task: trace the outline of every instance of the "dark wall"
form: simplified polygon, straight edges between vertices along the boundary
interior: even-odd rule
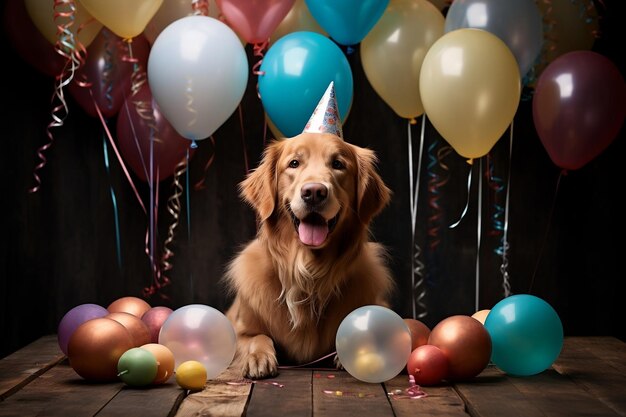
[[[496,192],[493,187],[501,179],[505,185],[510,171],[510,195],[508,215],[508,269],[512,293],[532,293],[551,303],[560,315],[567,335],[614,335],[626,341],[623,307],[623,217],[626,212],[623,195],[624,127],[608,149],[585,166],[559,179],[560,169],[552,163],[539,140],[532,121],[532,100],[522,100],[514,120],[511,151],[508,130],[489,155],[474,163],[468,210],[457,229],[447,228],[460,217],[467,200],[466,182],[470,166],[453,151],[443,158],[444,167],[428,158],[447,146],[431,125],[426,123],[423,159],[417,160],[421,118],[412,128],[415,167],[422,167],[415,239],[422,252],[423,274],[423,321],[431,327],[449,315],[475,313],[475,285],[479,277],[479,309],[490,308],[503,297],[501,268],[502,258],[495,253],[502,232],[493,223],[497,206],[504,206],[506,189]],[[105,306],[122,295],[142,296],[142,289],[151,284],[151,264],[145,252],[144,241],[149,222],[113,153],[108,172],[103,155],[103,127],[99,120],[88,116],[68,93],[69,113],[62,126],[53,129],[54,141],[45,154],[46,164],[39,172],[42,181],[40,191],[30,194],[38,148],[47,143],[46,128],[51,120],[53,79],[38,72],[20,58],[3,33],[0,45],[3,60],[0,168],[0,234],[0,358],[44,334],[54,333],[61,317],[72,307],[89,301]],[[228,301],[219,282],[225,264],[255,232],[254,214],[237,196],[237,185],[246,175],[246,157],[250,168],[257,164],[265,142],[272,134],[264,125],[263,109],[256,93],[256,78],[251,74],[247,91],[239,110],[214,134],[215,144],[208,140],[201,141],[188,169],[190,188],[186,186],[178,225],[173,245],[172,269],[166,273],[172,282],[159,294],[146,299],[153,305],[166,305],[175,308],[192,303],[204,303],[224,310]],[[347,141],[374,149],[380,158],[380,173],[395,194],[389,207],[375,220],[373,237],[388,246],[398,286],[393,308],[402,316],[411,317],[416,293],[412,290],[407,121],[397,116],[376,94],[365,77],[357,51],[348,57],[355,78],[353,107],[343,129]],[[593,48],[612,59],[624,75],[623,14],[615,5],[620,1],[604,1],[606,14],[601,21],[603,33]],[[160,183],[158,205],[158,250],[162,249],[172,217],[165,208],[172,191],[172,179]],[[149,200],[149,185],[132,176],[145,205]],[[119,215],[121,261],[118,265],[114,207]],[[484,170],[493,165],[492,180],[477,177],[481,163]],[[431,192],[428,187],[432,178],[446,182]],[[478,275],[476,266],[479,222],[481,229]],[[478,213],[478,185],[482,185],[482,212]],[[197,191],[192,185],[204,179],[205,187]],[[248,48],[251,67],[256,59]],[[111,190],[116,194],[116,205],[112,205]]]

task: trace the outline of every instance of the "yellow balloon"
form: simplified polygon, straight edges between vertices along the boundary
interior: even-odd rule
[[[288,13],[277,27],[271,36],[270,41],[270,45],[282,37],[290,33],[298,31],[306,31],[315,32],[327,36],[327,32],[321,27],[311,14],[304,0],[296,0],[294,4]]]
[[[521,91],[519,68],[514,55],[504,42],[495,35],[481,29],[465,28],[446,33],[433,44],[424,59],[419,80],[421,97],[426,115],[439,133],[460,155],[470,159],[481,157],[487,154],[509,126],[518,108]]]
[[[207,380],[207,370],[201,362],[193,360],[189,360],[182,363],[176,368],[175,375],[175,379],[178,385],[185,389],[196,391],[202,390]]]
[[[141,34],[162,4],[164,0],[80,0],[80,2],[89,13],[101,23],[117,35],[125,39],[131,39]]]
[[[103,25],[92,17],[87,10],[78,3],[74,3],[75,7],[74,10],[67,6],[55,9],[54,5],[55,1],[45,0],[24,0],[26,9],[33,23],[47,40],[54,45],[59,39],[58,26],[65,26],[71,23],[68,29],[73,34],[75,41],[81,43],[85,48],[89,46],[101,30]],[[68,15],[58,15],[55,20],[55,12]]]
[[[378,22],[361,43],[360,50],[363,69],[369,82],[377,93],[399,116],[410,119],[420,116],[424,111],[420,96],[419,85],[419,76],[424,57],[433,43],[444,34],[445,17],[433,4],[426,0],[396,0],[391,2]]]
[[[486,318],[490,311],[490,309],[485,309],[477,311],[473,314],[472,315],[471,317],[477,320],[482,324],[484,325]]]

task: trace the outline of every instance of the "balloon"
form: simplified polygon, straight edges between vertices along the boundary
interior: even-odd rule
[[[496,36],[484,30],[469,28],[446,33],[433,44],[427,53],[423,63],[420,75],[420,93],[425,112],[436,129],[458,154],[470,159],[481,157],[487,154],[509,126],[518,108],[521,90],[519,71],[515,58],[508,47]]]
[[[157,360],[154,354],[147,350],[137,347],[128,350],[122,354],[118,361],[117,369],[119,378],[125,383],[130,386],[145,386],[151,384],[156,377],[158,368]]]
[[[445,24],[445,33],[462,28],[473,28],[485,30],[497,36],[509,47],[516,59],[518,64],[520,75],[524,77],[532,67],[540,54],[543,43],[543,23],[541,14],[534,0],[455,0],[450,7],[446,15]]]
[[[411,353],[411,333],[405,321],[393,311],[385,307],[374,305],[368,305],[356,309],[349,313],[339,325],[336,335],[336,350],[338,358],[346,371],[356,378],[364,382],[377,383],[386,381],[396,376],[405,368],[408,358]]]
[[[617,136],[622,126],[626,112],[626,86],[619,70],[607,57],[592,51],[573,51],[560,56],[547,66],[537,81],[532,103],[533,121],[540,139],[553,162],[561,168],[572,170],[580,168],[600,154]]]
[[[413,350],[407,362],[407,371],[409,375],[413,375],[416,384],[426,386],[439,384],[448,376],[449,368],[448,359],[441,349],[433,345],[425,344]]]
[[[125,101],[118,115],[116,128],[120,154],[135,174],[143,181],[150,182],[150,146],[152,145],[152,156],[153,178],[157,181],[161,181],[172,176],[176,171],[178,165],[186,161],[188,151],[190,160],[196,150],[190,147],[190,142],[179,134],[163,115],[150,90],[148,84],[144,84],[134,96],[129,96]],[[151,107],[153,120],[149,120],[147,116]]]
[[[173,311],[171,308],[163,306],[157,306],[151,308],[142,315],[141,319],[147,326],[150,332],[150,341],[153,343],[158,343],[158,339],[160,330],[162,326],[165,321]]]
[[[426,54],[433,43],[444,34],[444,16],[428,0],[396,0],[389,5],[377,24],[363,40],[360,47],[362,66],[369,82],[377,93],[399,116],[410,119],[420,116],[424,111],[420,96],[419,79],[422,64]]]
[[[431,331],[427,325],[420,321],[416,319],[408,318],[403,319],[409,328],[411,335],[412,340],[411,351],[415,350],[418,347],[424,345],[428,343],[428,339]]]
[[[218,6],[229,25],[247,42],[253,44],[262,43],[268,41],[271,35],[290,10],[294,4],[295,0],[216,0]]]
[[[474,313],[471,317],[477,320],[482,324],[484,325],[485,320],[490,311],[489,309],[482,309],[484,310],[480,310]]]
[[[61,35],[58,33],[58,26],[66,26],[71,33],[76,47],[80,44],[84,47],[88,47],[95,38],[102,27],[101,23],[93,19],[91,15],[81,2],[73,2],[74,8],[73,13],[67,1],[65,5],[55,9],[55,4],[63,4],[63,2],[57,2],[45,0],[24,0],[25,7],[33,23],[39,30],[44,37],[54,46],[59,40]],[[56,13],[63,13],[69,15],[55,17]],[[69,34],[62,34],[62,37],[69,38]]]
[[[477,375],[488,365],[492,350],[492,345],[490,335],[481,323],[469,316],[461,315],[455,315],[446,318],[438,323],[432,330],[429,339],[428,344],[438,347],[447,356],[449,368],[446,379],[452,381],[470,379]]]
[[[328,35],[312,16],[304,0],[295,0],[294,4],[290,10],[277,27],[271,36],[270,45],[287,34],[299,31],[307,31],[319,33],[325,36]]]
[[[133,341],[130,333],[123,325],[114,320],[104,317],[92,319],[81,324],[71,336],[68,345],[68,355],[69,363],[76,373],[85,379],[97,381],[112,381],[117,380],[117,363],[122,354],[133,347]]]
[[[248,78],[248,63],[246,53],[235,33],[227,26],[218,20],[204,16],[190,16],[179,19],[164,29],[153,44],[148,63],[148,78],[151,91],[163,114],[182,137],[193,140],[205,139],[214,133],[232,114],[238,106],[246,89]]]
[[[176,370],[175,378],[178,385],[185,389],[195,391],[202,390],[208,378],[206,369],[202,363],[194,360],[189,360],[180,364]]]
[[[108,305],[107,310],[111,313],[118,312],[122,312],[129,313],[138,317],[141,318],[144,313],[151,308],[150,304],[144,300],[140,298],[131,296],[125,296],[117,299]]]
[[[144,36],[152,45],[161,31],[171,23],[181,18],[195,14],[192,1],[188,0],[163,0],[163,3],[149,22],[144,30]],[[216,0],[208,0],[208,16],[218,19],[221,13],[216,3]]]
[[[157,363],[157,372],[152,384],[162,384],[168,381],[174,373],[175,359],[173,354],[169,348],[157,343],[150,343],[140,346],[140,347],[150,352],[155,356]]]
[[[259,76],[258,85],[262,103],[267,114],[279,131],[290,137],[298,135],[303,129],[331,81],[333,81],[340,115],[344,122],[352,103],[353,79],[350,64],[340,48],[328,38],[317,33],[302,31],[285,35],[270,47],[263,60],[259,70],[264,74]]]
[[[131,335],[133,340],[133,346],[137,347],[150,342],[150,331],[145,323],[138,317],[132,314],[125,312],[115,312],[107,315],[106,317],[115,320],[127,328]]]
[[[109,313],[107,309],[99,305],[91,303],[86,303],[74,307],[64,314],[58,325],[57,337],[59,346],[63,353],[67,355],[67,348],[70,338],[76,329],[83,323],[91,319],[104,317]]]
[[[537,374],[550,367],[558,357],[563,345],[563,329],[561,321],[553,307],[541,298],[527,294],[516,294],[500,301],[492,308],[490,313],[487,317],[484,326],[490,334],[493,343],[492,362],[503,371],[509,374],[519,376],[528,376]]]
[[[305,0],[306,3],[311,13],[316,20],[336,42],[342,45],[348,46],[358,44],[370,31],[383,15],[390,0]]]
[[[106,1],[96,0],[80,0],[80,2],[91,15],[101,23],[117,35],[125,39],[131,39],[139,35],[145,28],[147,24],[155,14],[163,2],[163,0],[110,0]]]
[[[88,48],[85,62],[76,72],[72,82],[69,86],[69,91],[89,116],[98,117],[94,100],[105,118],[110,118],[116,115],[120,109],[126,96],[130,95],[131,89],[131,79],[134,63],[127,60],[130,56],[128,44],[104,27]],[[147,63],[150,45],[143,36],[139,36],[132,40],[132,56],[144,71]],[[84,86],[80,83],[90,83],[90,86]]]
[[[200,304],[191,304],[176,309],[166,320],[161,329],[159,337],[159,343],[167,347],[173,352],[177,366],[188,360],[194,360],[202,363],[207,373],[208,378],[215,378],[229,366],[234,356],[236,347],[236,336],[233,326],[223,313],[212,307]]]
[[[49,76],[56,76],[62,73],[65,64],[67,60],[59,54],[46,38],[43,36],[33,23],[25,8],[25,4],[23,0],[8,0],[5,5],[3,19],[3,25],[8,37],[10,43],[23,60],[42,73]]]

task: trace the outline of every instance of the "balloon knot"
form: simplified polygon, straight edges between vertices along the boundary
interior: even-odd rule
[[[410,118],[409,121],[411,125],[413,125],[417,124],[417,122],[415,118]]]
[[[473,158],[471,158],[466,161],[469,165],[473,165]]]
[[[198,146],[195,140],[192,140],[190,147],[190,148],[195,149],[198,147]]]

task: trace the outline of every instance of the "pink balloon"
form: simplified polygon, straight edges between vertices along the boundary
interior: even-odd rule
[[[539,137],[553,162],[562,169],[573,170],[580,168],[596,157],[614,140],[622,126],[626,112],[626,86],[618,68],[606,57],[594,51],[574,51],[562,55],[549,64],[544,70],[537,81],[532,105],[533,119]]]
[[[93,98],[105,118],[110,118],[117,114],[121,107],[126,96],[130,95],[131,87],[131,79],[135,63],[130,61],[131,57],[127,43],[121,38],[106,28],[103,28],[87,49],[86,61],[77,71],[72,82],[69,86],[69,90],[73,97],[90,116],[97,117],[97,113]],[[140,70],[145,72],[150,49],[150,45],[145,36],[141,35],[133,38],[131,45],[132,57],[140,66]],[[91,83],[89,87],[85,86],[85,82]],[[93,100],[89,91],[91,88]]]
[[[192,142],[178,134],[171,124],[167,121],[160,111],[156,102],[153,98],[147,82],[135,95],[127,98],[119,112],[117,122],[117,138],[121,156],[137,176],[143,181],[149,181],[151,131],[150,122],[142,117],[137,111],[137,102],[142,110],[150,105],[153,110],[154,124],[156,131],[154,135],[153,156],[153,168],[154,178],[161,181],[173,175],[178,164],[184,160],[189,149],[189,159],[193,155],[194,149],[190,147]]]
[[[253,44],[267,42],[272,34],[294,5],[295,0],[216,0],[217,5],[225,18],[229,26],[234,30],[247,42]]]
[[[162,326],[169,316],[173,311],[171,308],[164,306],[157,306],[151,308],[142,315],[141,320],[147,325],[150,332],[151,339],[151,343],[158,343],[159,334]]]
[[[36,69],[46,75],[55,76],[60,75],[67,60],[55,51],[54,47],[41,33],[33,23],[27,11],[23,0],[8,0],[5,5],[3,19],[4,28],[11,43],[21,58]]]

